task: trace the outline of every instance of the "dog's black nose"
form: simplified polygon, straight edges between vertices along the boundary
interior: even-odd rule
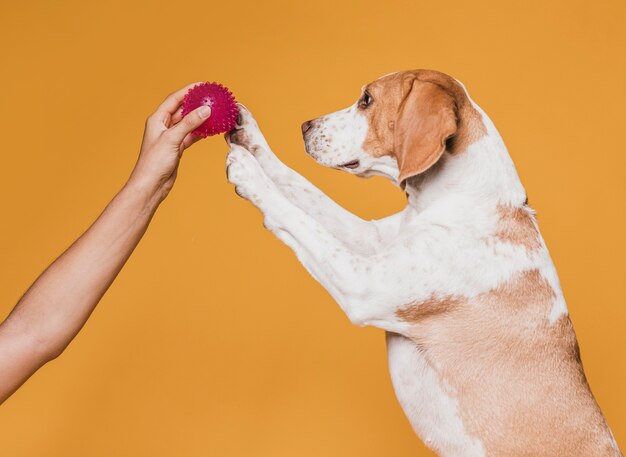
[[[311,121],[307,121],[303,123],[301,127],[303,136],[313,125],[313,122]]]

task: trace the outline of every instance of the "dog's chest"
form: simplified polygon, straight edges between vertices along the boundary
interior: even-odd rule
[[[387,332],[387,345],[390,374],[396,395],[406,414],[413,428],[427,446],[439,453],[442,457],[463,455],[469,457],[485,456],[485,452],[482,444],[478,439],[470,437],[464,427],[458,412],[458,405],[456,400],[447,395],[436,372],[428,363],[414,343],[406,337],[393,333]]]

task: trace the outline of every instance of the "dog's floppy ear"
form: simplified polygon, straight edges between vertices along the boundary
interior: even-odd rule
[[[454,98],[441,87],[434,83],[417,79],[403,81],[406,88],[402,91],[406,94],[400,105],[394,131],[394,152],[399,166],[399,183],[403,186],[406,179],[424,172],[439,160],[446,147],[446,140],[455,134],[457,129],[457,119]]]

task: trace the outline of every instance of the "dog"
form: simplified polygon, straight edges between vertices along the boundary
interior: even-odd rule
[[[417,70],[388,74],[363,87],[359,98],[352,106],[302,124],[306,152],[320,164],[363,177],[384,175],[407,194],[407,207],[400,213],[376,221],[365,221],[342,208],[296,172],[284,165],[273,153],[250,112],[241,105],[238,126],[225,136],[230,147],[227,159],[227,175],[238,195],[252,202],[263,214],[265,227],[291,248],[310,274],[330,293],[353,324],[376,326],[386,331],[390,374],[396,395],[413,428],[425,444],[441,456],[623,456],[589,387],[581,363],[579,349],[555,269],[513,163],[494,124],[456,79],[437,71]]]

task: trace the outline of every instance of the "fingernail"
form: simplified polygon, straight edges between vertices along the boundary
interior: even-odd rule
[[[201,117],[209,117],[211,113],[211,108],[208,106],[204,106],[199,109],[199,113]]]

